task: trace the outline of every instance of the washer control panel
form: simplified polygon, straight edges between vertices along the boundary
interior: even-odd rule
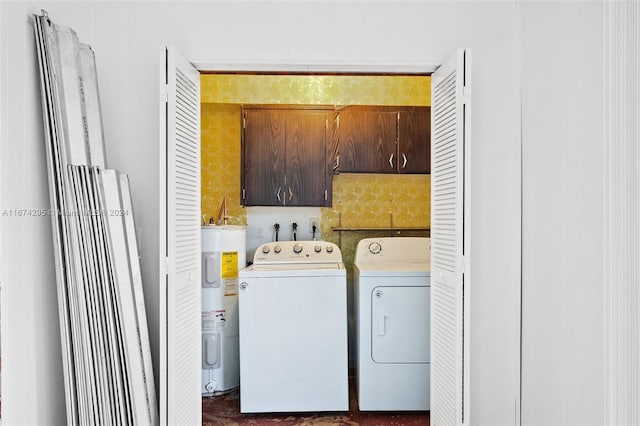
[[[323,263],[342,262],[341,252],[339,248],[336,244],[325,241],[282,241],[262,244],[256,251],[254,257],[254,264],[277,263]]]

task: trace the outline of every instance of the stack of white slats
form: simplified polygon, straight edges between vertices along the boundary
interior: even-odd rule
[[[58,292],[68,425],[154,425],[159,422],[138,254],[128,179],[126,175],[106,168],[104,143],[94,54],[89,45],[80,44],[74,30],[56,25],[44,14],[33,15],[40,71],[44,126],[48,162],[50,200]]]

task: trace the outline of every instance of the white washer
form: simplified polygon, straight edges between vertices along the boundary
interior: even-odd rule
[[[354,292],[356,298],[357,344],[357,384],[359,409],[363,411],[418,411],[430,409],[430,239],[419,237],[391,237],[387,238],[369,238],[361,240],[357,246],[354,264]]]
[[[240,409],[241,413],[270,412],[348,411],[347,289],[346,284],[346,273],[339,248],[334,243],[313,241],[284,241],[263,244],[256,251],[253,264],[239,272],[240,394]]]

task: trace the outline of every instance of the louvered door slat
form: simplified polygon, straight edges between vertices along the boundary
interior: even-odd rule
[[[166,122],[161,126],[166,146],[166,156],[161,159],[161,170],[165,171],[166,192],[161,208],[166,215],[161,227],[161,243],[165,245],[166,280],[161,302],[161,368],[160,417],[162,425],[201,425],[200,384],[200,352],[194,349],[200,345],[200,175],[200,116],[199,73],[171,49],[164,50],[165,60],[163,69],[166,86],[166,103],[160,108]]]
[[[462,265],[463,253],[463,204],[464,162],[463,101],[462,97],[463,85],[461,68],[464,64],[464,51],[460,51],[457,56],[439,68],[432,76],[432,145],[431,232],[432,298],[431,313],[432,335],[431,356],[431,421],[434,426],[463,424],[463,396],[462,387],[463,365],[463,277]]]

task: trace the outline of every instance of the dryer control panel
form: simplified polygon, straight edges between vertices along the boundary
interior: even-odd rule
[[[381,238],[366,238],[359,241],[356,249],[355,262],[358,263],[381,262],[390,263],[417,263],[430,261],[430,238],[424,237],[385,237]]]
[[[342,256],[339,247],[334,243],[323,241],[282,241],[262,244],[256,251],[254,257],[254,264],[302,263],[342,263]]]

